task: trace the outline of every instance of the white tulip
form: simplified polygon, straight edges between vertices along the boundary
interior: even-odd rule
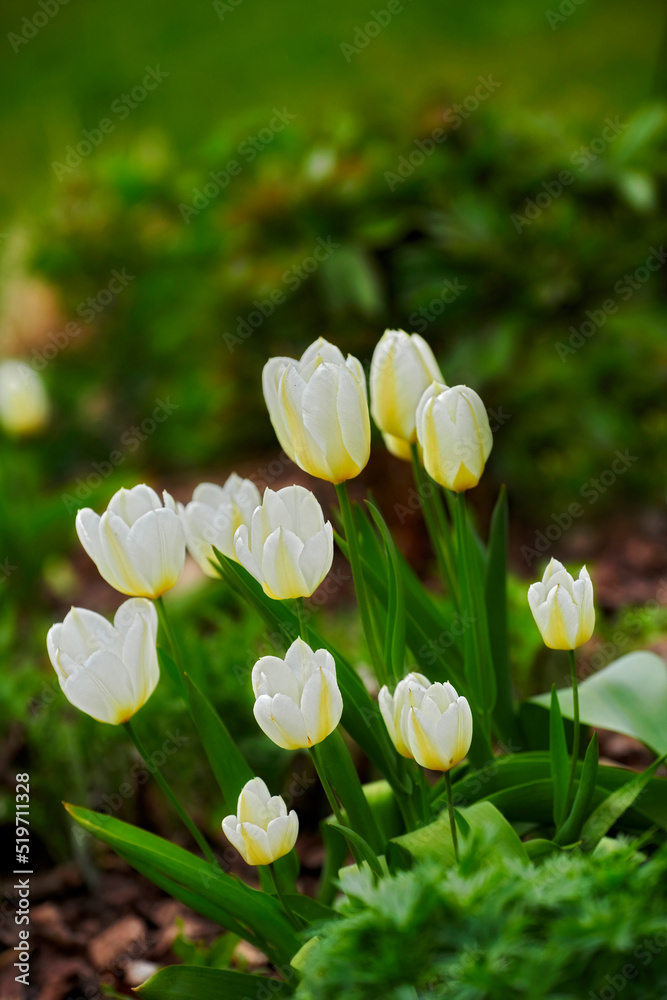
[[[223,831],[232,845],[237,849],[248,865],[269,865],[291,851],[297,839],[299,826],[296,812],[292,810],[288,813],[284,800],[279,796],[272,796],[263,780],[256,777],[246,783],[239,796],[236,815],[226,816],[222,822]]]
[[[227,557],[236,561],[236,552],[234,546],[234,535],[238,527],[243,524],[249,526],[253,512],[261,503],[261,497],[258,489],[252,480],[239,477],[236,473],[232,473],[223,486],[209,483],[201,483],[194,489],[192,502],[178,507],[185,533],[188,550],[203,571],[210,577],[218,577],[217,573],[210,561],[215,561],[214,547]]]
[[[422,766],[433,770],[448,771],[465,757],[471,744],[473,723],[469,703],[465,697],[459,697],[455,689],[449,682],[431,684],[422,674],[414,673],[409,675],[400,682],[392,696],[386,687],[381,690],[379,700],[381,712],[390,735],[399,753],[413,758]]]
[[[182,571],[185,558],[185,536],[175,503],[169,494],[164,492],[164,506],[153,489],[145,485],[138,485],[129,490],[122,488],[112,498],[105,513],[101,517],[89,508],[79,510],[76,520],[77,532],[83,548],[95,563],[102,577],[113,587],[122,593],[134,596],[156,598],[174,586]]]
[[[542,581],[532,584],[528,591],[528,602],[539,630],[546,645],[552,649],[572,650],[588,641],[594,631],[595,615],[592,581],[584,565],[576,581],[558,560],[552,558],[544,573]]]
[[[274,492],[267,488],[260,506],[254,510],[249,528],[243,523],[236,531],[234,542],[237,559],[261,585],[268,596],[278,600],[310,596],[318,587],[331,568],[333,557],[333,530],[330,522],[325,522],[321,506],[311,491],[297,485],[293,485]]]
[[[423,450],[423,464],[433,479],[450,490],[461,492],[474,487],[479,482],[493,445],[493,439],[486,410],[482,401],[475,391],[462,385],[449,388],[440,383],[434,383],[424,392],[417,409],[417,438]]]
[[[343,701],[337,682],[334,658],[327,650],[321,649],[314,652],[306,642],[298,637],[287,651],[284,661],[276,656],[265,656],[258,660],[252,671],[252,684],[255,697],[254,715],[260,727],[269,738],[280,747],[291,750],[311,747],[321,742],[336,728],[342,715]]]
[[[155,608],[148,599],[134,598],[123,603],[116,612],[113,625],[103,616],[85,609],[72,608],[62,623],[54,624],[47,634],[47,650],[64,694],[73,705],[99,721],[111,724],[120,724],[130,719],[146,702],[158,683],[159,671],[156,643],[158,622]]]
[[[41,430],[46,423],[49,415],[49,402],[42,378],[26,363],[15,360],[8,360],[0,364],[0,423],[7,433],[16,437],[32,434]]]
[[[401,330],[386,330],[376,347],[372,359],[370,377],[371,413],[376,424],[381,431],[388,449],[398,457],[410,458],[410,445],[417,441],[416,424],[416,411],[423,394],[433,382],[443,383],[443,376],[431,349],[427,342],[418,334],[409,335]]]
[[[365,376],[360,362],[349,354],[346,360],[337,347],[320,338],[305,351],[300,360],[281,357],[270,359],[263,369],[263,391],[271,420],[283,450],[302,469],[316,477],[338,484],[358,475],[367,463],[370,453],[370,427]]]

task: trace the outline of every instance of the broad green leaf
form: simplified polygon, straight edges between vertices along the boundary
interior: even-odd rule
[[[350,824],[371,846],[376,853],[383,849],[384,841],[361,785],[357,772],[340,732],[334,731],[315,748],[317,755],[326,775],[344,810]]]
[[[284,896],[291,910],[310,924],[339,918],[341,913],[317,900],[300,893],[291,893]]]
[[[628,654],[581,682],[579,686],[580,718],[584,724],[610,730],[634,737],[659,754],[667,752],[667,726],[665,720],[667,709],[667,666],[661,658],[650,652],[641,651]],[[564,687],[557,692],[562,714],[569,719],[573,718],[572,690]],[[548,707],[550,695],[543,694],[531,700],[532,704]]]
[[[195,966],[172,965],[162,969],[135,990],[142,1000],[222,1000],[247,1000],[261,995],[259,990],[263,990],[266,996],[281,998],[290,996],[294,990],[290,983],[232,971]]]
[[[167,650],[162,644],[158,644],[157,649],[158,659],[161,670],[168,675],[170,681],[182,697],[187,704],[187,692],[184,683],[177,665]]]
[[[645,771],[635,776],[622,787],[611,794],[600,803],[584,825],[582,832],[582,848],[587,851],[592,851],[611,828],[644,792],[657,769],[664,761],[667,755],[665,754],[650,765]],[[667,795],[667,781],[660,779],[665,786],[663,794]]]
[[[594,733],[587,748],[584,761],[571,810],[563,826],[558,830],[554,839],[560,846],[578,841],[583,825],[590,811],[596,788],[599,754],[597,734]]]
[[[239,880],[216,868],[189,852],[151,833],[112,817],[71,805],[66,805],[68,812],[82,827],[110,846],[133,866],[152,870],[189,894],[193,908],[199,909],[198,902],[201,898],[207,904],[213,904],[225,918],[223,925],[269,951],[280,960],[288,960],[298,947],[298,940],[292,927],[277,900],[268,894],[252,889]]]
[[[334,821],[329,824],[332,829],[346,840],[358,860],[366,862],[369,866],[372,872],[379,878],[382,873],[382,867],[376,854],[366,840],[350,827],[338,823]]]
[[[555,685],[552,689],[550,712],[550,760],[554,794],[554,821],[556,828],[560,827],[565,818],[565,814],[570,766],[568,756],[565,732]]]
[[[499,810],[489,802],[481,802],[466,808],[458,809],[470,828],[470,836],[481,830],[484,834],[479,861],[491,853],[526,862],[528,858],[523,845],[512,827]],[[395,838],[394,842],[408,850],[416,860],[441,860],[447,865],[455,865],[455,857],[448,814],[444,809],[434,822],[422,828]]]
[[[517,732],[509,657],[507,614],[507,560],[508,538],[508,508],[506,488],[503,484],[494,508],[490,526],[484,591],[488,631],[497,690],[494,711],[494,721],[499,734],[504,739],[513,739]]]

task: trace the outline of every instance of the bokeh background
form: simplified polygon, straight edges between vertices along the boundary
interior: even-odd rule
[[[223,481],[232,468],[272,485],[291,483],[299,474],[281,459],[261,396],[261,367],[271,354],[297,355],[320,334],[367,361],[385,326],[420,332],[434,347],[448,382],[473,385],[489,407],[496,440],[487,473],[473,500],[483,528],[498,485],[507,482],[511,500],[513,650],[518,681],[524,691],[543,689],[550,674],[524,607],[525,583],[551,554],[592,564],[601,614],[590,656],[598,667],[638,644],[665,650],[667,413],[666,191],[667,177],[666,11],[658,0],[633,6],[618,0],[498,0],[493,4],[454,5],[432,0],[261,3],[257,0],[85,4],[78,0],[5,0],[0,15],[3,159],[0,181],[0,358],[22,358],[45,380],[52,407],[47,425],[29,439],[0,434],[0,704],[3,837],[11,835],[13,773],[27,769],[33,776],[33,848],[40,871],[78,861],[81,881],[96,882],[90,845],[73,838],[59,800],[67,798],[97,807],[123,780],[130,757],[119,734],[76,713],[60,694],[44,650],[45,629],[74,602],[111,612],[120,598],[101,582],[75,541],[74,514],[80,505],[102,509],[115,489],[145,480],[186,500],[199,480]],[[255,658],[262,626],[224,590],[189,573],[173,603],[189,629],[192,669],[223,711],[252,761],[279,784],[275,758],[251,724],[249,697],[234,668]],[[428,578],[432,573],[420,518],[400,516],[410,491],[409,469],[385,453],[379,437],[363,483],[378,495],[404,549]],[[205,793],[211,778],[193,770],[197,754],[175,754],[171,774],[203,826],[217,835],[220,817]],[[124,801],[121,815],[169,832],[174,825],[148,786]],[[152,700],[152,727],[164,734],[181,710],[163,685]],[[356,643],[343,594],[330,625],[348,645]]]

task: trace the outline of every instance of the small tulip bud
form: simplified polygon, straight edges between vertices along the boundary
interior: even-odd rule
[[[26,363],[15,360],[8,360],[0,364],[0,424],[8,434],[18,437],[33,434],[41,430],[47,422],[49,411],[48,397],[41,376]]]
[[[112,724],[120,724],[130,719],[150,697],[159,680],[159,668],[156,648],[157,614],[152,602],[141,598],[133,598],[123,603],[116,612],[113,625],[102,615],[82,608],[72,608],[62,623],[54,624],[47,634],[47,650],[64,694],[73,705],[99,721]]]
[[[539,630],[546,645],[552,649],[572,650],[588,641],[594,631],[595,615],[592,581],[584,565],[576,581],[558,560],[552,558],[544,573],[542,581],[532,584],[528,591],[528,602]]]
[[[175,503],[169,494],[164,492],[164,507],[155,491],[145,485],[138,485],[129,490],[122,488],[112,498],[105,513],[101,517],[89,508],[79,510],[76,520],[77,532],[83,548],[95,563],[102,577],[113,587],[122,593],[134,596],[156,598],[174,586],[182,571],[185,558],[185,537]]]
[[[214,547],[230,559],[237,560],[234,544],[234,535],[238,527],[243,524],[249,526],[253,512],[261,503],[260,493],[251,479],[243,479],[233,472],[222,487],[211,483],[202,483],[195,488],[192,501],[185,505],[177,505],[184,529],[188,550],[205,574],[214,578],[218,575],[211,561],[215,562]]]
[[[259,581],[268,596],[277,600],[311,596],[330,570],[333,558],[333,530],[330,522],[325,522],[320,504],[310,491],[298,485],[293,485],[274,492],[267,488],[260,506],[255,509],[249,527],[243,524],[236,531],[234,542],[237,559],[255,579]]]
[[[439,383],[433,383],[422,396],[417,409],[417,437],[422,448],[424,465],[430,476],[441,485],[455,492],[461,492],[477,486],[492,448],[493,440],[488,418],[483,402],[474,390],[462,385],[449,388]]]
[[[263,656],[255,665],[252,672],[252,682],[255,698],[254,715],[260,727],[273,742],[285,749],[309,748],[321,742],[336,728],[342,715],[343,701],[337,682],[334,658],[326,649],[314,651],[299,637],[290,647],[283,660],[276,656]]]
[[[293,809],[288,814],[286,804],[280,796],[271,796],[265,782],[257,776],[246,783],[239,796],[236,815],[229,815],[222,820],[222,828],[229,841],[239,852],[248,865],[268,865],[290,852],[296,841],[299,827],[297,814]]]

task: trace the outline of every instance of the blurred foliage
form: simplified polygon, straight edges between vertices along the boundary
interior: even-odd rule
[[[78,331],[43,369],[56,403],[58,449],[45,445],[43,458],[53,479],[89,481],[95,460],[125,470],[192,470],[276,447],[261,396],[260,368],[269,355],[300,352],[320,333],[368,361],[379,334],[388,325],[422,332],[433,344],[449,384],[467,382],[480,391],[497,425],[490,474],[511,484],[514,508],[536,520],[579,500],[584,507],[663,499],[664,483],[655,475],[667,441],[664,395],[667,372],[665,281],[662,218],[667,180],[667,106],[654,104],[623,120],[598,121],[587,128],[493,106],[494,97],[463,121],[436,102],[410,123],[410,136],[390,121],[344,116],[328,134],[306,134],[293,121],[267,139],[266,123],[248,117],[217,131],[185,165],[154,133],[138,139],[128,156],[98,152],[66,177],[50,213],[30,235],[29,268],[57,287],[63,317],[74,317]],[[635,461],[606,487],[616,452],[627,450]],[[114,271],[133,278],[103,306]],[[330,248],[319,262],[313,255],[319,243]],[[432,143],[433,130],[445,128],[444,141]],[[225,172],[232,161],[240,165],[238,176]],[[250,135],[263,147],[251,156]]]
[[[425,864],[374,885],[370,876],[356,879],[354,897],[343,905],[345,919],[327,923],[305,954],[296,996],[305,1000],[328,1000],[344,995],[351,1000],[417,1000],[435,996],[455,1000],[508,1000],[528,996],[533,1000],[579,1000],[583,997],[616,996],[626,988],[633,1000],[653,1000],[667,989],[667,936],[664,919],[666,859],[664,849],[649,861],[622,844],[587,857],[577,854],[551,856],[538,868],[509,862],[491,851],[487,865],[479,871],[471,853],[458,869]]]

